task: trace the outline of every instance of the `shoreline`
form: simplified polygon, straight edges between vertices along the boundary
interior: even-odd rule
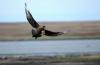
[[[34,38],[30,39],[9,39],[5,40],[7,39],[1,40],[0,41],[1,42],[7,42],[20,41],[52,41],[65,40],[99,40],[100,38],[70,38],[62,39],[64,38],[60,39],[39,39],[35,40]]]
[[[63,56],[60,55],[56,56],[58,55],[54,56],[27,56],[29,57],[22,56],[16,57],[18,56],[12,57],[6,57],[0,58],[0,65],[4,64],[2,65],[6,64],[7,65],[20,65],[18,64],[23,65],[34,65],[32,64],[37,65],[63,65],[61,64],[68,65],[77,65],[75,64],[80,65],[96,65],[100,64],[99,59],[100,61],[100,55],[92,55],[94,56],[90,55],[91,56],[87,55],[84,55],[86,56],[82,55],[76,56],[78,55],[74,56],[71,55],[69,56],[64,55],[66,56],[61,55]]]

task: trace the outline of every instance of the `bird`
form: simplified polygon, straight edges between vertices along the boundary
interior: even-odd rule
[[[42,26],[38,23],[37,22],[33,17],[29,10],[27,8],[27,4],[25,2],[25,11],[27,20],[33,28],[31,31],[32,35],[33,38],[34,36],[36,40],[37,38],[43,36],[41,35],[52,36],[56,36],[64,34],[63,32],[54,32],[46,29],[46,26]]]

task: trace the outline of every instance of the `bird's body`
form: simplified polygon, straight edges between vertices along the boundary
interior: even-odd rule
[[[34,29],[36,28],[32,29],[32,37],[35,37],[36,40],[37,38],[42,36],[43,32],[42,32],[44,29],[44,27],[40,27],[38,28]]]
[[[46,35],[47,36],[57,36],[63,34],[62,32],[55,32],[47,30],[46,31],[46,27],[44,26],[40,26],[35,20],[29,10],[27,10],[27,6],[25,2],[25,9],[26,17],[28,21],[33,28],[31,32],[32,32],[32,37],[35,37],[36,40],[37,38],[42,36],[42,34]],[[43,32],[44,32],[44,33],[43,34]]]

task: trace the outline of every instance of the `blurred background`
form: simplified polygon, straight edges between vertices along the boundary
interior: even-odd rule
[[[37,21],[80,21],[84,20],[82,21],[91,20],[100,20],[100,3],[99,5],[100,1],[98,0],[41,0],[43,1],[39,0],[16,0],[18,1],[10,0],[4,0],[0,2],[0,22],[26,22],[25,12],[24,11],[24,6],[25,8],[24,3],[26,2],[28,6],[28,8],[31,12],[34,17]]]
[[[48,30],[49,29],[55,31],[59,31],[66,32],[64,33],[66,34],[56,38],[62,39],[77,38],[99,38],[100,36],[100,7],[99,0],[41,0],[16,0],[18,1],[10,0],[4,0],[0,2],[0,40],[23,40],[32,39],[31,36],[31,32],[30,32],[32,28],[29,24],[26,18],[25,11],[25,2],[27,3],[28,7],[28,8],[32,14],[36,21],[43,25],[46,25]],[[46,37],[44,36],[45,39],[48,39],[52,37]]]
[[[73,61],[75,61],[75,64],[78,65],[86,65],[98,65],[100,58],[100,0],[0,0],[0,63],[11,62],[12,64],[12,60],[14,60],[16,64],[16,60],[20,63],[19,61],[26,61],[26,60],[30,61],[30,58],[32,62],[29,62],[32,64],[34,59],[34,61],[42,63],[41,61],[46,62],[58,62],[62,61],[64,62],[69,61],[73,64],[67,63],[69,65],[74,65]],[[32,27],[28,22],[26,18],[25,11],[25,2],[27,3],[28,9],[31,13],[36,21],[41,25],[45,25],[46,27],[46,29],[51,30],[57,32],[57,31],[62,32],[64,32],[64,34],[56,37],[52,37],[46,36],[45,35],[41,37],[36,40],[33,38],[31,33]],[[81,62],[83,63],[81,64],[82,63],[77,64],[76,61]],[[46,57],[48,56],[54,56],[52,57]],[[40,57],[42,56],[47,56],[45,57]],[[84,62],[85,60],[86,62],[86,63]],[[55,64],[54,64],[52,65],[57,65]],[[60,64],[58,65],[63,65],[61,64]]]

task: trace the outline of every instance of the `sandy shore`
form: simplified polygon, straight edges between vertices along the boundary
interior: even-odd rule
[[[92,39],[90,38],[95,39],[95,38],[97,39],[99,38],[100,40],[100,23],[99,21],[95,21],[89,22],[88,21],[84,22],[66,22],[60,21],[62,22],[48,22],[50,23],[45,22],[39,23],[42,25],[46,25],[46,29],[54,31],[58,31],[63,32],[66,34],[56,37],[52,37],[44,36],[38,39]],[[28,22],[24,23],[0,23],[0,38],[1,42],[3,39],[4,41],[8,40],[33,40],[34,38],[32,39],[31,30],[32,28]]]

